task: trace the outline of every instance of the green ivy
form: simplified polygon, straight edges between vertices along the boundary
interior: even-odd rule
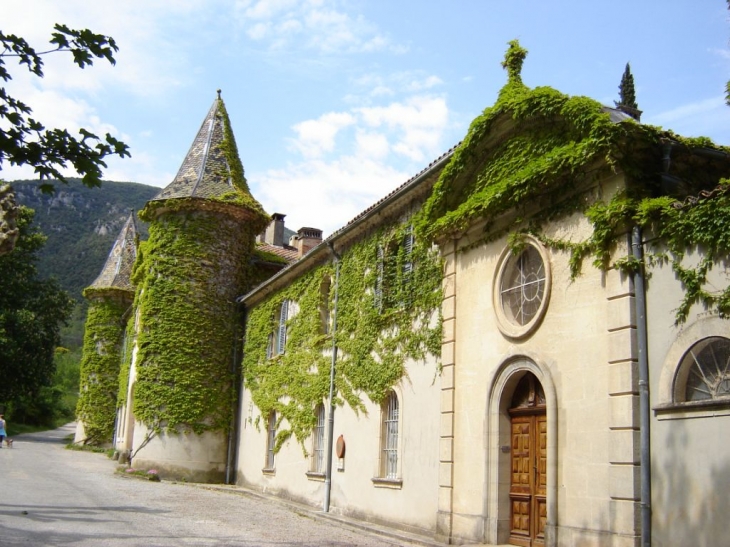
[[[407,255],[401,242],[411,229],[409,224],[392,224],[352,245],[342,253],[339,278],[336,341],[339,350],[336,371],[336,405],[346,404],[358,412],[366,410],[360,396],[365,395],[374,402],[380,402],[391,388],[406,375],[405,363],[408,359],[423,360],[427,355],[440,356],[442,330],[440,317],[442,265],[438,252],[425,241],[416,241],[411,254]],[[328,398],[332,340],[324,331],[322,318],[323,298],[329,298],[326,309],[334,310],[335,265],[328,263],[315,268],[253,308],[248,314],[243,369],[245,384],[263,417],[276,410],[279,423],[286,419],[288,429],[278,428],[276,450],[293,434],[303,447],[316,422],[315,406]],[[278,310],[285,299],[299,310],[288,319],[286,351],[282,354],[267,359],[268,338],[278,325]],[[377,305],[374,290],[379,270],[383,272],[381,304]],[[383,269],[378,268],[378,248],[382,248]],[[323,297],[323,288],[329,281],[331,288],[327,297]],[[410,272],[404,267],[406,260],[414,265]]]
[[[250,224],[240,223],[233,218],[205,211],[187,211],[183,209],[157,217],[150,225],[148,241],[142,243],[133,274],[133,279],[137,285],[136,305],[139,309],[140,322],[137,334],[136,381],[133,408],[136,418],[153,431],[168,430],[182,432],[224,431],[229,427],[232,409],[234,371],[231,367],[238,319],[235,298],[245,287],[255,232]]]
[[[667,244],[673,267],[685,290],[685,297],[677,312],[677,322],[685,321],[691,305],[698,302],[726,317],[730,311],[730,293],[726,290],[710,293],[705,287],[711,265],[730,256],[728,199],[725,195],[676,209],[673,204],[681,197],[717,186],[719,178],[730,175],[730,149],[715,145],[707,138],[683,138],[663,129],[626,120],[615,124],[600,103],[585,97],[570,97],[548,87],[529,88],[522,83],[520,71],[527,52],[512,40],[503,65],[510,75],[496,102],[472,122],[468,134],[447,163],[415,224],[418,235],[436,240],[460,235],[479,219],[488,220],[482,237],[471,242],[469,249],[511,231],[510,245],[520,245],[520,234],[531,233],[552,248],[569,252],[572,277],[579,275],[584,258],[593,256],[593,265],[604,270],[615,266],[627,272],[641,266],[629,257],[610,262],[617,241],[635,224],[649,228]],[[582,241],[548,238],[542,231],[547,222],[581,211],[592,224],[592,234]],[[587,181],[597,181],[618,171],[623,172],[628,188],[607,202],[585,190]],[[664,168],[662,147],[676,148],[671,171],[688,186],[672,193],[661,185]],[[700,246],[705,254],[699,267],[688,269],[680,264],[686,250]],[[710,152],[716,158],[704,162],[701,152]],[[502,219],[501,228],[495,227],[495,220]]]
[[[91,292],[87,290],[84,294],[90,300],[85,327],[83,351],[80,367],[80,392],[76,412],[77,419],[83,423],[86,436],[85,444],[99,445],[112,441],[115,419],[122,340],[124,330],[122,322],[123,316],[130,306],[131,294],[126,294],[122,291],[108,291],[102,295],[100,291]]]

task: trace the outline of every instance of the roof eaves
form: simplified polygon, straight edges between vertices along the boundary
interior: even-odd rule
[[[444,165],[449,160],[460,143],[458,143],[429,164],[428,166],[384,197],[352,219],[343,227],[337,230],[295,262],[287,266],[247,293],[237,298],[236,302],[245,304],[252,300],[258,301],[279,288],[288,278],[306,270],[324,258],[325,253],[329,254],[334,247],[335,242],[354,230],[361,224],[387,206],[395,201],[425,179],[433,172]]]

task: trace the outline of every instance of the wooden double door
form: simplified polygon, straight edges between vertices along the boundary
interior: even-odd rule
[[[531,547],[544,545],[544,535],[547,518],[546,489],[547,481],[547,427],[545,398],[540,385],[534,375],[527,373],[519,383],[509,410],[511,421],[511,480],[510,489],[511,523],[510,544]]]

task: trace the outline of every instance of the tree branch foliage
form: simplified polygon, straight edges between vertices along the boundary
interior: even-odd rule
[[[42,388],[51,385],[55,370],[54,352],[60,341],[59,331],[61,325],[69,316],[73,304],[68,295],[60,288],[55,280],[39,280],[36,264],[38,250],[44,245],[45,237],[32,227],[33,211],[21,206],[18,221],[20,233],[14,250],[0,257],[0,279],[2,283],[0,294],[0,391],[0,401],[7,404],[20,399],[36,396]]]
[[[101,169],[106,167],[105,157],[112,155],[121,157],[130,156],[127,145],[107,133],[103,139],[83,128],[79,129],[80,138],[73,136],[65,129],[56,128],[50,129],[31,116],[32,110],[27,104],[8,94],[4,85],[0,90],[0,121],[4,122],[0,128],[0,170],[6,161],[11,165],[31,165],[41,180],[56,179],[67,182],[60,170],[71,165],[81,176],[84,184],[91,187],[101,185]],[[113,38],[85,30],[70,29],[66,25],[56,24],[50,40],[53,48],[39,53],[22,37],[0,31],[0,77],[5,83],[13,79],[6,64],[12,58],[39,78],[43,77],[43,55],[58,52],[71,52],[74,61],[81,69],[93,64],[95,58],[104,59],[115,65],[114,53],[119,50]],[[41,184],[41,190],[48,192],[53,190],[52,183]]]

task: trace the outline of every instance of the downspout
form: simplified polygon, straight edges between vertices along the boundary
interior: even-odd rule
[[[330,402],[328,426],[327,449],[327,456],[325,478],[325,495],[323,505],[323,512],[329,512],[330,504],[332,469],[333,437],[334,435],[334,417],[335,407],[334,400],[335,376],[337,353],[336,335],[337,329],[337,314],[338,298],[340,263],[341,257],[335,250],[332,242],[326,242],[335,260],[335,284],[333,316],[331,333],[332,339],[332,355],[330,371],[329,402]]]
[[[632,276],[634,288],[637,330],[639,378],[640,416],[640,462],[641,484],[641,547],[651,547],[651,465],[649,387],[648,348],[648,342],[646,312],[646,299],[644,269],[644,257],[641,226],[635,225],[632,230],[632,254],[638,265]]]

